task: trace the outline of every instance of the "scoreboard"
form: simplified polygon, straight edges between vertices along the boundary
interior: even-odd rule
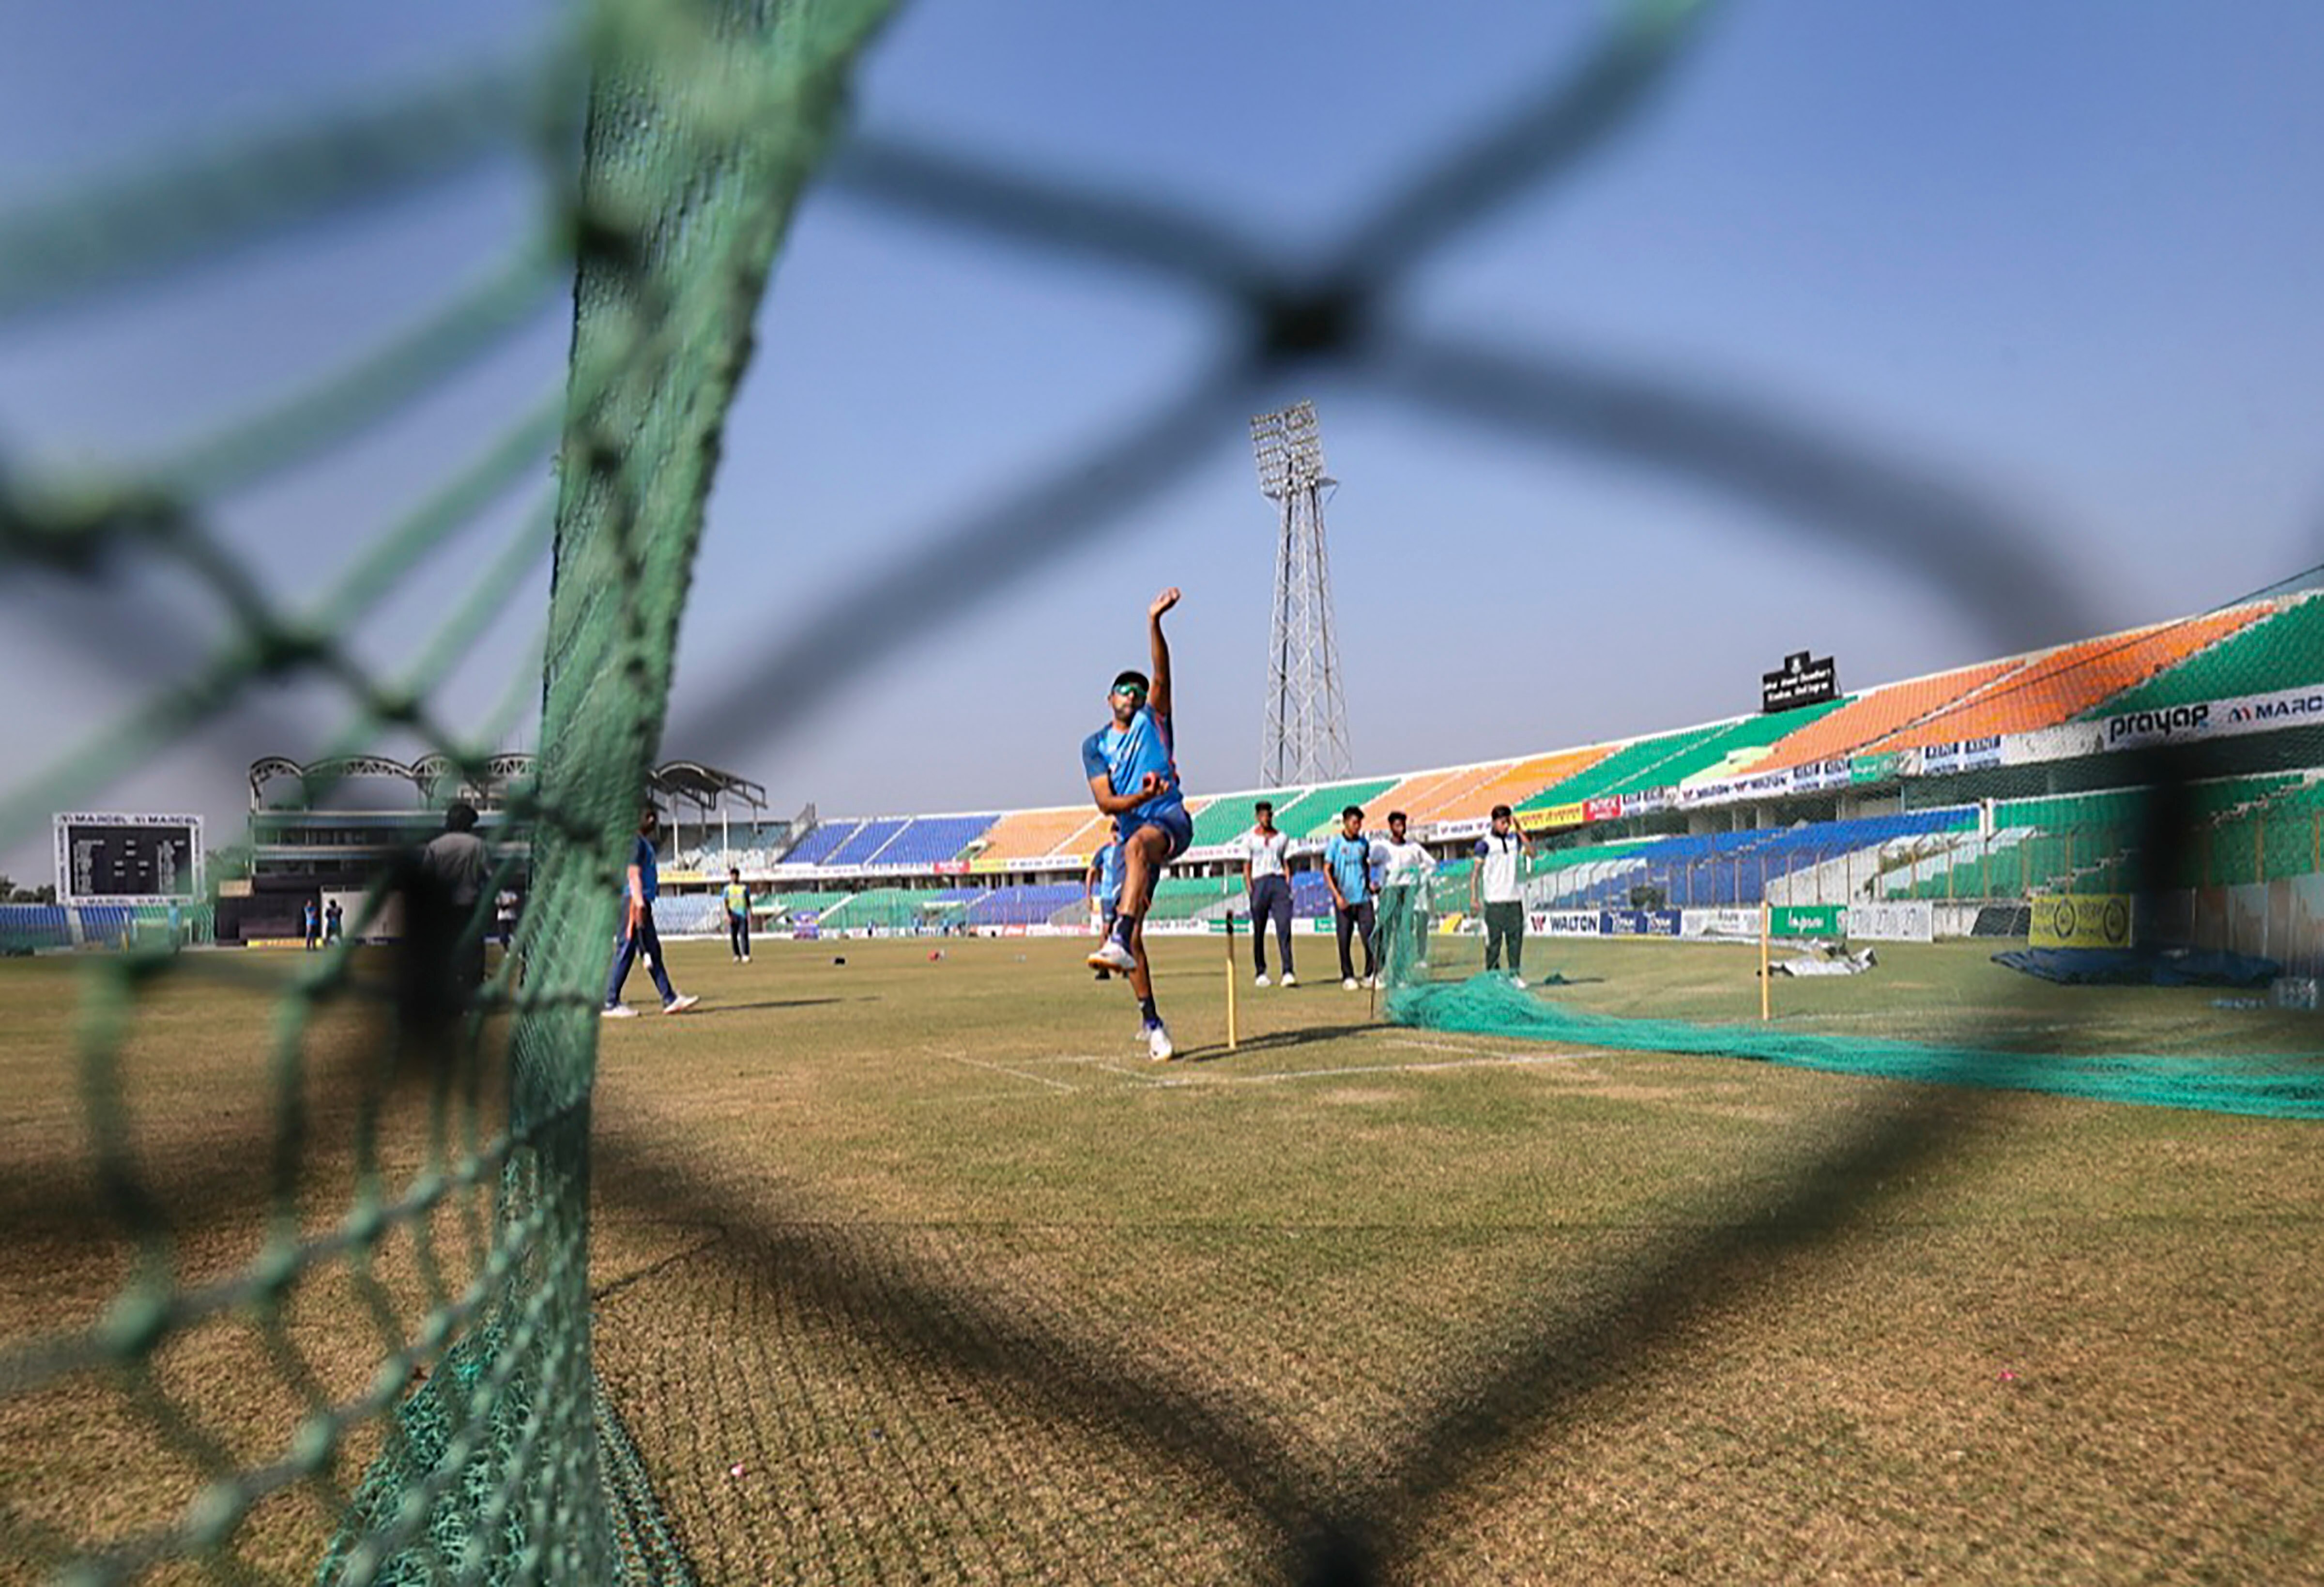
[[[198,899],[202,891],[202,817],[189,815],[93,814],[60,814],[54,817],[57,898],[60,903],[161,903]]]

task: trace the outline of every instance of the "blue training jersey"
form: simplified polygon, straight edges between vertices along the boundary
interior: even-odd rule
[[[658,863],[654,844],[641,833],[636,835],[630,864],[640,869],[643,898],[650,902],[658,898]],[[627,880],[625,872],[622,881],[623,895],[627,896]]]
[[[1122,887],[1122,854],[1119,842],[1105,844],[1099,853],[1099,876],[1095,897],[1101,905],[1117,900]]]
[[[1348,906],[1362,903],[1370,890],[1371,853],[1368,837],[1360,835],[1351,840],[1342,833],[1333,833],[1326,843],[1325,860]]]
[[[1116,818],[1118,830],[1128,835],[1143,822],[1174,812],[1185,813],[1168,718],[1156,715],[1148,707],[1140,706],[1126,727],[1111,723],[1086,738],[1082,749],[1084,771],[1087,778],[1106,777],[1111,791],[1119,796],[1137,790],[1148,771],[1162,775],[1162,790]]]

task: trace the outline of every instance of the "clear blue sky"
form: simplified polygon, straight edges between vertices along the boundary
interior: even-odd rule
[[[1480,426],[1394,396],[1368,370],[1320,366],[1220,406],[1215,443],[1161,491],[1033,575],[911,617],[923,631],[773,739],[745,711],[687,717],[783,633],[953,524],[1180,394],[1236,334],[1216,306],[1185,288],[949,229],[833,189],[809,197],[759,320],[759,354],[733,420],[682,643],[669,753],[710,760],[764,782],[776,807],[857,813],[1016,807],[1083,798],[1075,751],[1114,669],[1140,660],[1145,601],[1176,582],[1181,763],[1194,792],[1252,785],[1260,735],[1273,509],[1257,494],[1245,427],[1254,407],[1312,397],[1340,490],[1327,509],[1351,745],[1358,770],[1392,771],[1623,736],[1752,710],[1758,674],[1802,647],[1838,656],[1842,684],[1858,687],[2212,605],[2324,559],[2324,209],[2314,199],[2324,155],[2324,7],[2309,1],[1744,0],[1720,8],[1646,111],[1582,168],[1499,208],[1430,258],[1391,307],[1406,330],[1683,385],[1968,491],[2004,511],[2075,598],[2055,614],[1997,614],[1729,490],[1537,433]],[[1574,60],[1609,5],[926,1],[908,7],[868,61],[856,111],[862,129],[1202,213],[1292,260],[1317,257],[1375,204]],[[137,292],[0,329],[0,464],[146,460],[335,366],[510,253],[537,213],[534,174],[518,161]],[[520,49],[554,21],[547,5],[417,0],[399,7],[85,0],[14,16],[0,66],[0,194],[12,209],[244,125],[265,125]],[[325,590],[371,538],[559,378],[567,327],[552,304],[528,332],[365,445],[221,503],[220,526],[290,601]],[[173,676],[219,632],[216,613],[159,574],[93,595],[16,571],[0,602],[13,783]],[[252,755],[322,753],[345,708],[325,690],[274,693],[88,804],[203,810],[235,836]],[[363,652],[384,667],[409,656],[509,531],[503,510],[362,627]],[[477,731],[532,635],[545,577],[446,695],[455,722]],[[45,881],[45,831],[0,834],[0,870]]]

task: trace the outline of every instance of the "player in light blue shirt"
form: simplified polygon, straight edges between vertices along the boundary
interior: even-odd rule
[[[1333,900],[1337,942],[1343,987],[1351,991],[1363,984],[1377,985],[1378,966],[1375,908],[1372,899],[1378,888],[1373,872],[1373,846],[1362,830],[1364,814],[1360,807],[1351,805],[1342,811],[1341,830],[1330,835],[1324,852],[1326,882]],[[1351,955],[1351,938],[1360,936],[1365,968],[1361,978],[1356,975]]]
[[[1123,886],[1112,929],[1087,961],[1093,969],[1125,972],[1140,1003],[1143,1034],[1152,1058],[1166,1061],[1176,1050],[1157,1010],[1143,936],[1143,919],[1162,868],[1192,843],[1192,820],[1185,806],[1175,761],[1168,650],[1161,619],[1180,599],[1181,592],[1173,586],[1161,592],[1149,605],[1148,622],[1152,677],[1130,669],[1117,676],[1108,698],[1112,720],[1083,742],[1083,765],[1096,807],[1112,817],[1122,852]]]

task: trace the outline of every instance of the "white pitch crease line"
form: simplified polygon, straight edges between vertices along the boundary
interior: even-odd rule
[[[956,1055],[948,1055],[954,1061],[1029,1082],[1061,1092],[1072,1093],[1080,1089],[1068,1084],[989,1062]]]
[[[1098,1068],[1150,1088],[1164,1088],[1184,1086],[1196,1083],[1193,1077],[1183,1075],[1171,1075],[1128,1067],[1111,1061],[1101,1061],[1094,1065]]]
[[[1204,1084],[1269,1084],[1308,1079],[1401,1073],[1421,1073],[1484,1066],[1536,1066],[1573,1063],[1579,1055],[1552,1054],[1548,1055],[1489,1055],[1453,1060],[1352,1066],[1322,1070],[1289,1071],[1272,1074],[1206,1077]]]

